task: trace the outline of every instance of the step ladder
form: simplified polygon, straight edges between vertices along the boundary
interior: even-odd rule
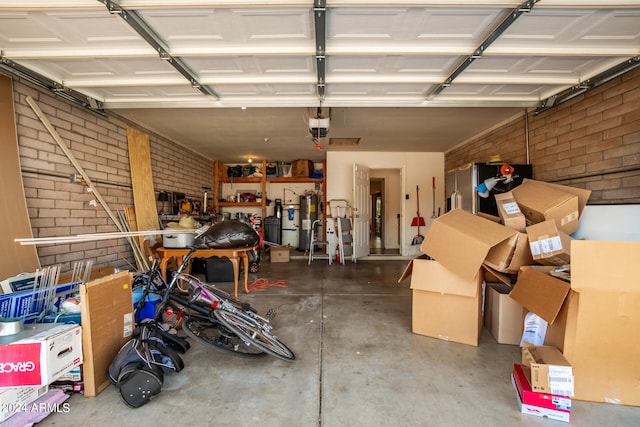
[[[353,239],[351,218],[345,217],[338,217],[336,220],[337,224],[338,246],[338,251],[340,258],[340,264],[345,264],[345,260],[349,257],[354,264],[356,261],[353,250]]]
[[[333,260],[329,252],[329,242],[326,240],[319,240],[317,236],[318,235],[317,230],[321,224],[321,220],[316,220],[312,222],[311,229],[308,264],[310,265],[313,260],[318,259],[328,260],[328,264],[331,265]],[[317,252],[318,250],[322,250],[324,247],[324,252]]]

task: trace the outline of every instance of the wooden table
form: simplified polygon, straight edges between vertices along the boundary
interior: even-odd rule
[[[234,295],[237,300],[238,297],[238,286],[239,264],[239,259],[243,259],[244,275],[244,287],[245,293],[249,294],[248,283],[249,261],[247,252],[253,250],[252,246],[243,248],[217,249],[197,249],[192,256],[192,258],[206,258],[214,256],[223,257],[227,257],[232,263],[234,275]],[[167,281],[166,272],[167,262],[173,257],[177,258],[178,264],[182,263],[184,257],[189,253],[190,249],[184,248],[166,248],[162,247],[157,249],[160,259],[160,268],[163,276]]]

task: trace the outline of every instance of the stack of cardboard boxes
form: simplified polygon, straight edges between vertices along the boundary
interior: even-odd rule
[[[569,236],[577,230],[580,216],[590,195],[590,191],[532,180],[526,180],[511,192],[496,197],[500,218],[486,218],[456,209],[434,220],[421,246],[424,255],[411,261],[400,279],[410,276],[413,293],[413,333],[478,346],[484,320],[498,343],[520,344],[524,314],[533,312],[548,323],[543,345],[556,347],[570,363],[575,377],[574,399],[640,406],[640,373],[636,361],[640,359],[640,347],[637,343],[637,332],[640,328],[640,281],[636,276],[637,264],[640,260],[640,242],[574,240]],[[486,296],[483,320],[483,291]]]
[[[522,413],[568,422],[571,416],[571,397],[573,393],[573,374],[571,365],[557,348],[549,346],[535,346],[525,342],[522,353],[522,364],[514,364],[511,378],[519,405]]]

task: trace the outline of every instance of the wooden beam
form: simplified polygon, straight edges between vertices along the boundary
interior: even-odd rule
[[[0,192],[0,216],[2,220],[0,224],[0,245],[3,253],[0,259],[0,278],[12,277],[21,273],[35,271],[40,268],[39,258],[35,248],[26,248],[16,244],[12,241],[17,235],[32,236],[32,231],[27,208],[22,178],[17,140],[14,103],[14,92],[11,78],[0,75],[0,146],[2,154],[0,158],[0,180],[2,184]]]

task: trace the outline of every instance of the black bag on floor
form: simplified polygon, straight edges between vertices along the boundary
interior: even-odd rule
[[[118,387],[121,398],[126,405],[135,408],[142,406],[161,391],[165,372],[180,372],[184,367],[184,363],[178,352],[185,348],[179,346],[177,351],[166,342],[158,331],[162,331],[158,325],[152,322],[145,322],[138,325],[132,339],[123,345],[109,367],[108,374],[109,380]]]

